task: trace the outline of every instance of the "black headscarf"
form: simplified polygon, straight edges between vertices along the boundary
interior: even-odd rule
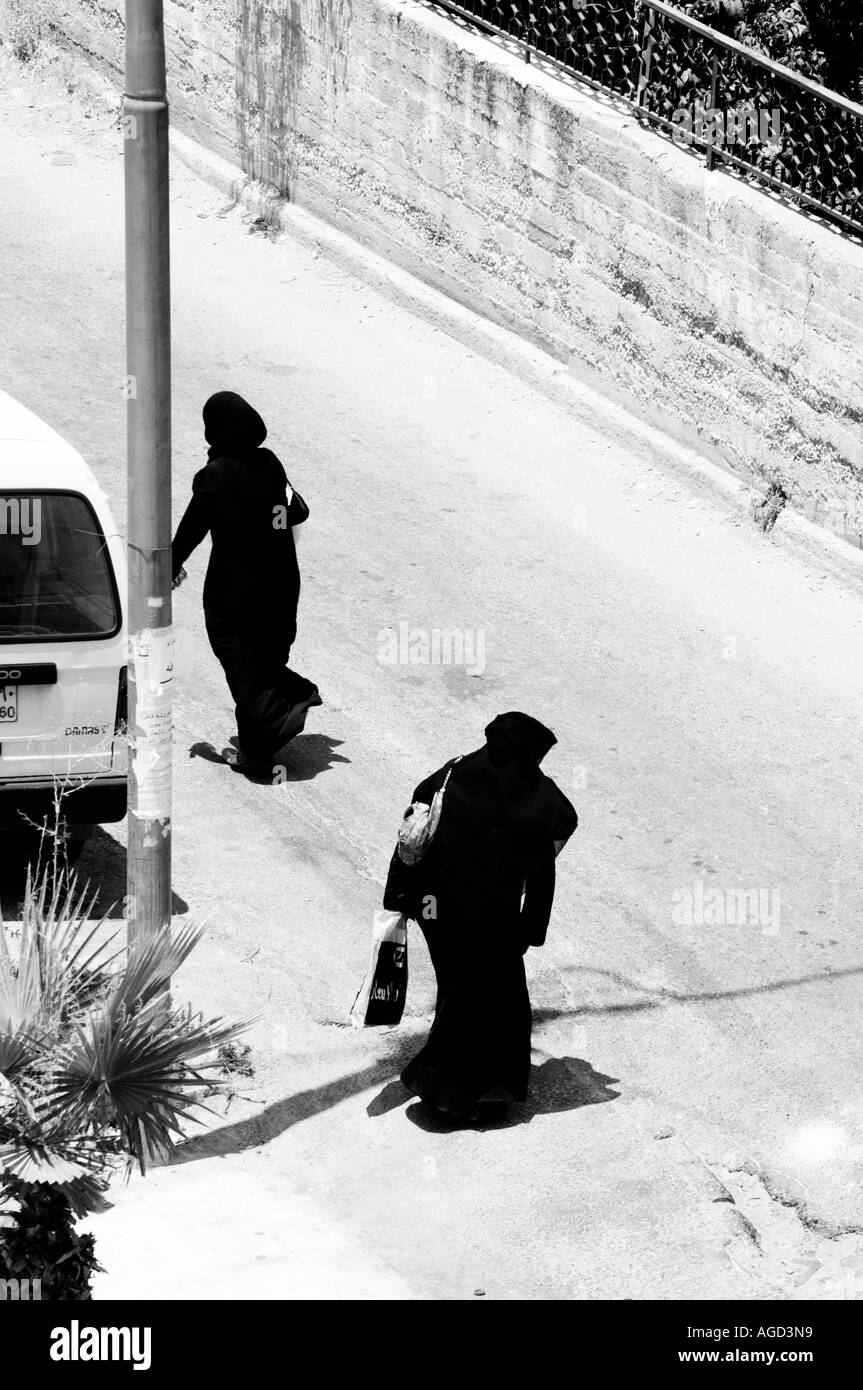
[[[578,815],[568,799],[538,765],[557,740],[554,734],[535,718],[513,710],[494,719],[486,728],[484,746],[437,770],[415,789],[412,800],[429,804],[451,769],[438,830],[430,851],[416,866],[404,866],[394,852],[384,898],[384,906],[420,918],[422,895],[445,893],[452,906],[478,923],[500,914],[518,914],[524,881],[532,875],[551,868],[554,858],[578,826]]]
[[[538,764],[557,741],[555,735],[540,722],[524,713],[512,711],[497,717],[486,727],[486,746],[462,758],[454,766],[444,799],[444,811],[438,832],[445,851],[454,863],[473,861],[484,846],[496,844],[504,862],[509,858],[532,869],[551,860],[579,823],[575,809],[553,781],[542,773]],[[439,773],[435,775],[436,786],[443,780]]]
[[[558,742],[555,735],[537,720],[521,712],[509,712],[496,717],[484,730],[491,761],[496,767],[513,762],[525,768],[537,767],[550,749]]]
[[[210,447],[210,457],[242,455],[261,446],[267,436],[267,429],[258,412],[239,395],[229,391],[222,391],[210,396],[203,408],[203,416],[205,437]]]

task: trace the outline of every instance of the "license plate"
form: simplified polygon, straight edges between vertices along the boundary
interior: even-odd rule
[[[17,722],[18,714],[18,685],[6,685],[0,685],[0,726]]]

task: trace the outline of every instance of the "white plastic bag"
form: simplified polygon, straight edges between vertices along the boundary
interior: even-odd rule
[[[400,913],[382,909],[375,910],[373,922],[371,965],[364,979],[349,1016],[354,1026],[395,1026],[401,1021],[405,1003],[408,972],[406,918]]]

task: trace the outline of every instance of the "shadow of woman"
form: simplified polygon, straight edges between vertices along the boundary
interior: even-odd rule
[[[333,751],[345,742],[326,735],[314,733],[298,735],[279,753],[271,771],[267,773],[234,765],[232,770],[256,785],[278,786],[284,783],[310,780],[336,763],[350,763],[350,759]],[[189,747],[189,757],[199,757],[206,761],[225,766],[229,765],[226,759],[211,743],[197,742]],[[228,741],[236,748],[238,739],[234,736]]]
[[[319,733],[299,734],[280,754],[279,780],[291,782],[310,780],[320,772],[328,770],[336,763],[350,764],[351,760],[345,756],[335,752],[336,748],[341,747],[344,741]]]
[[[609,1102],[619,1097],[620,1092],[610,1088],[618,1084],[616,1079],[599,1073],[586,1061],[573,1057],[551,1057],[531,1070],[527,1100],[522,1103],[482,1105],[480,1109],[480,1119],[472,1121],[442,1114],[421,1101],[414,1101],[405,1112],[407,1119],[424,1131],[445,1133],[464,1128],[483,1130],[509,1128],[528,1123],[537,1115],[567,1112],[590,1105]],[[399,1080],[389,1082],[366,1109],[370,1117],[376,1117],[398,1107],[411,1097]]]

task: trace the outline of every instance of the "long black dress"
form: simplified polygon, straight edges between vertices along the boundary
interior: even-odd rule
[[[532,1019],[523,958],[526,948],[544,943],[554,895],[556,854],[577,826],[577,813],[555,784],[539,770],[538,759],[556,741],[553,734],[528,716],[515,713],[501,716],[486,728],[487,746],[438,770],[415,789],[413,800],[429,804],[452,766],[436,838],[420,863],[408,868],[393,854],[383,905],[418,922],[427,942],[437,981],[436,1013],[427,1043],[401,1074],[406,1087],[440,1109],[465,1116],[474,1114],[480,1100],[525,1100],[529,1073]]]
[[[286,667],[295,638],[300,579],[292,527],[305,521],[310,511],[298,493],[291,490],[283,466],[273,452],[260,446],[267,431],[258,413],[234,393],[223,392],[209,399],[203,413],[209,446],[208,463],[194,476],[191,500],[176,532],[172,548],[172,565],[175,578],[191,552],[210,532],[212,547],[203,596],[206,628],[213,651],[222,665],[235,703],[239,745],[247,760],[268,767],[277,752],[301,726],[308,704],[321,702],[314,684]]]

